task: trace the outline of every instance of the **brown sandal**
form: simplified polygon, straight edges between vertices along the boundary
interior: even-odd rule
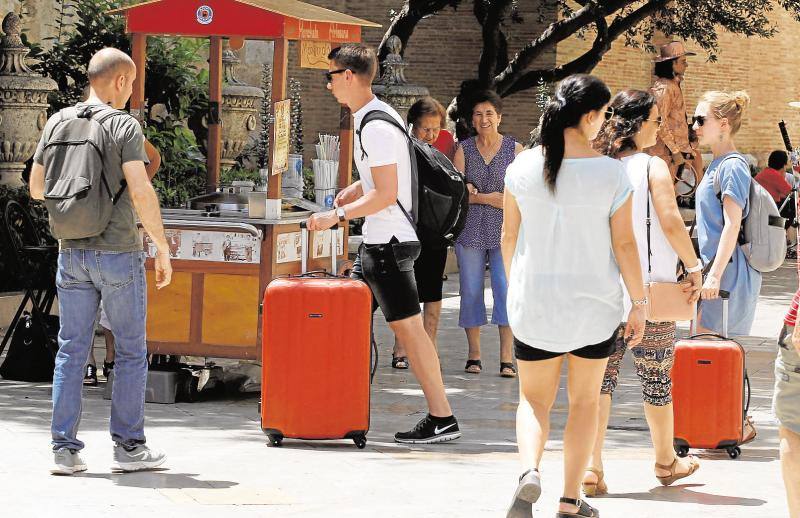
[[[674,460],[671,465],[667,466],[661,464],[655,463],[655,467],[658,469],[669,471],[671,475],[663,476],[655,476],[663,486],[668,486],[678,480],[689,476],[695,473],[699,469],[700,465],[696,458],[692,456],[685,457],[690,460],[689,472],[683,473],[676,473],[675,469],[677,466],[678,460],[677,456]]]
[[[592,497],[604,495],[608,494],[608,488],[604,480],[604,472],[593,467],[589,467],[584,471],[594,473],[597,477],[597,482],[590,482],[582,481],[581,485],[584,493],[588,497]]]

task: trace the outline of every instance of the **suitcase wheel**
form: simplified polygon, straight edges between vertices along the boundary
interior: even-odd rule
[[[727,452],[729,456],[733,459],[734,459],[738,458],[741,453],[741,449],[737,446],[732,448],[727,448]]]
[[[279,435],[271,434],[268,437],[269,441],[272,446],[278,447],[282,446],[283,436]]]
[[[356,437],[354,437],[353,440],[356,446],[360,449],[364,449],[366,445],[367,441],[366,436],[362,435]]]
[[[682,458],[687,456],[689,452],[689,447],[687,446],[676,446],[675,449],[677,455]]]

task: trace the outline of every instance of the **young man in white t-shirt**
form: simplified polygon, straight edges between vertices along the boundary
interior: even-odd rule
[[[354,144],[354,159],[361,179],[340,192],[335,201],[336,210],[312,215],[307,226],[311,230],[324,230],[350,219],[366,217],[362,232],[364,240],[353,268],[353,277],[362,280],[368,284],[390,327],[401,343],[405,344],[411,367],[423,390],[430,412],[410,431],[395,434],[395,441],[403,443],[429,444],[458,439],[461,433],[446,396],[437,353],[423,326],[414,273],[414,263],[420,252],[420,245],[414,228],[397,202],[410,213],[412,206],[410,153],[405,135],[397,128],[384,121],[373,121],[366,125]],[[372,48],[359,44],[348,44],[331,51],[327,86],[337,100],[353,112],[355,128],[359,128],[364,117],[370,111],[381,110],[390,114],[404,127],[403,120],[394,109],[374,96],[371,85],[377,70],[377,58]]]

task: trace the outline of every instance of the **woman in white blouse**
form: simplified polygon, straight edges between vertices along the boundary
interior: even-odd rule
[[[632,301],[623,336],[630,347],[637,345],[643,336],[645,295],[631,215],[631,185],[620,162],[596,152],[591,144],[606,117],[610,93],[603,81],[588,75],[573,75],[559,83],[541,118],[541,146],[522,152],[507,170],[501,247],[509,282],[507,306],[519,370],[520,402],[517,414],[517,439],[524,470],[507,517],[531,517],[533,503],[540,496],[541,484],[538,468],[549,432],[549,414],[558,390],[561,368],[566,358],[568,366],[569,413],[564,435],[564,485],[557,518],[598,517],[598,511],[579,499],[582,474],[590,458],[598,420],[600,388],[609,355],[613,353],[623,310],[623,292],[618,279],[621,273]]]

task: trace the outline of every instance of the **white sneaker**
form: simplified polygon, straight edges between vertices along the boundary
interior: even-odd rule
[[[54,458],[55,468],[51,469],[51,473],[59,475],[71,475],[77,472],[87,471],[87,466],[81,458],[77,451],[74,451],[67,448],[61,448],[61,449],[54,451]]]
[[[119,444],[115,444],[113,456],[114,460],[111,468],[126,472],[130,472],[148,470],[156,468],[163,464],[166,460],[166,454],[157,450],[153,450],[143,444],[137,445],[133,450],[128,451]]]

